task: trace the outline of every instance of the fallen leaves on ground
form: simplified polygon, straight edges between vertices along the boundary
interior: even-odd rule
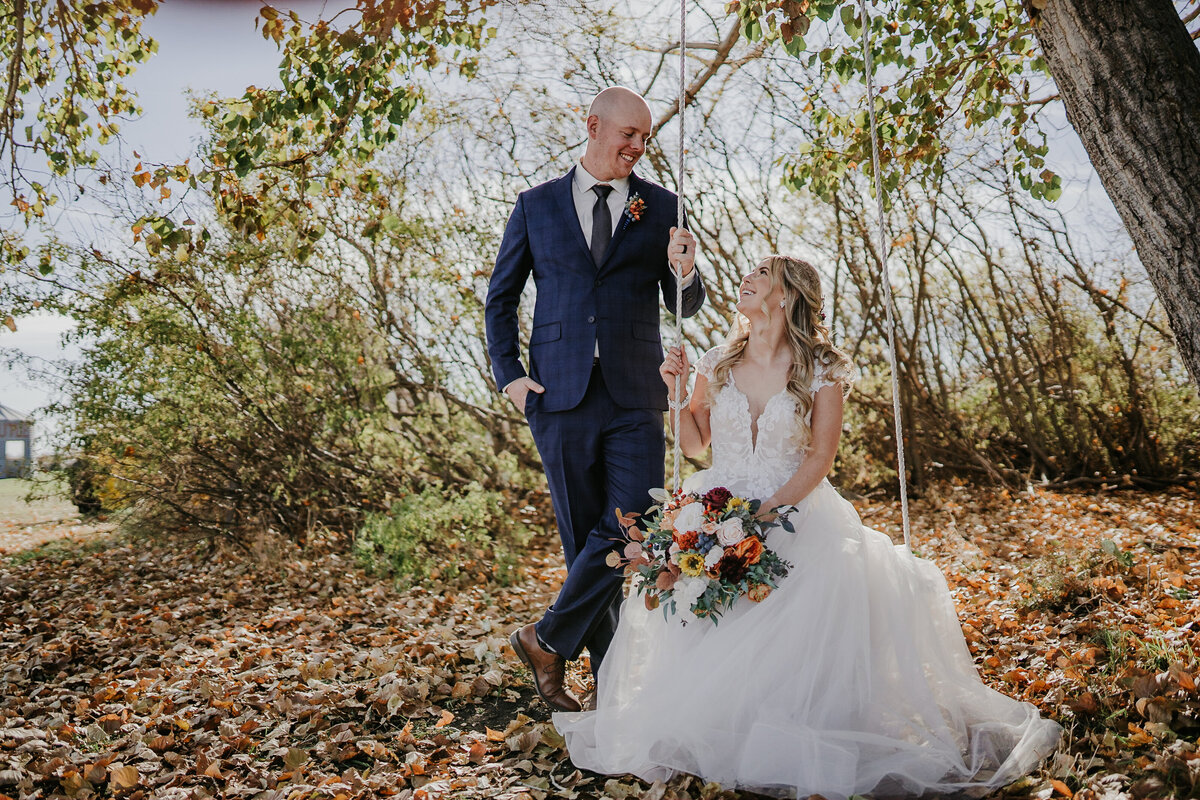
[[[335,798],[670,798],[746,797],[687,776],[651,785],[627,776],[599,776],[574,769],[505,637],[512,628],[541,614],[565,573],[551,539],[540,537],[525,559],[523,580],[513,587],[421,587],[404,590],[364,573],[347,554],[300,552],[273,541],[274,555],[113,536],[101,547],[52,547],[10,559],[0,574],[0,796]],[[1069,729],[1062,748],[1042,769],[1007,790],[1011,796],[1097,798],[1186,796],[1200,784],[1200,701],[1195,684],[1200,580],[1196,490],[1072,494],[1034,490],[1016,494],[943,485],[913,505],[915,548],[942,567],[959,607],[965,635],[986,683],[1029,701]],[[896,534],[900,516],[895,503],[866,501],[857,504],[867,524]],[[586,691],[586,665],[576,665],[571,676]]]

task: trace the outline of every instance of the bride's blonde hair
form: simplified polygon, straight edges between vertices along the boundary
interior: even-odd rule
[[[785,335],[793,353],[793,357],[786,389],[795,398],[802,419],[807,419],[813,404],[812,382],[816,375],[832,382],[841,381],[844,395],[848,395],[854,370],[851,360],[844,352],[832,344],[822,311],[823,297],[819,275],[813,265],[800,259],[776,254],[766,257],[772,290],[777,286],[783,286],[783,308],[768,308],[764,300],[762,309],[770,321],[773,314],[782,312],[785,316]],[[718,391],[726,384],[731,368],[742,359],[750,334],[749,320],[739,312],[734,321],[707,388],[706,402],[711,406]]]

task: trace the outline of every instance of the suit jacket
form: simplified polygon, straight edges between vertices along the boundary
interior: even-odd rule
[[[676,223],[676,194],[630,174],[630,198],[636,193],[646,204],[639,221],[623,213],[601,265],[595,264],[581,229],[572,195],[573,169],[565,175],[522,192],[509,219],[490,281],[485,310],[488,351],[499,388],[527,374],[546,388],[537,406],[544,411],[563,411],[579,405],[588,385],[597,341],[603,378],[612,397],[622,407],[667,410],[666,388],[657,371],[662,361],[658,296],[660,291],[668,310],[674,312],[676,284],[666,258],[670,227]],[[517,309],[522,291],[531,273],[537,290],[529,348],[529,372],[520,361]],[[705,290],[698,274],[683,292],[683,316],[695,315],[703,303]]]

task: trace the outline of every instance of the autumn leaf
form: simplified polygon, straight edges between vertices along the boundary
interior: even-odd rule
[[[134,788],[138,785],[140,778],[139,770],[135,767],[130,765],[115,766],[110,770],[109,775],[110,782],[115,790],[126,790]]]
[[[284,765],[290,771],[294,771],[309,760],[309,755],[305,750],[293,747],[288,749],[284,758]]]

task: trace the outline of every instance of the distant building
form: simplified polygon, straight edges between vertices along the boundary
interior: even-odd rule
[[[0,478],[25,477],[30,474],[32,463],[32,439],[33,419],[0,403],[0,443],[2,447],[3,460],[0,464]]]

